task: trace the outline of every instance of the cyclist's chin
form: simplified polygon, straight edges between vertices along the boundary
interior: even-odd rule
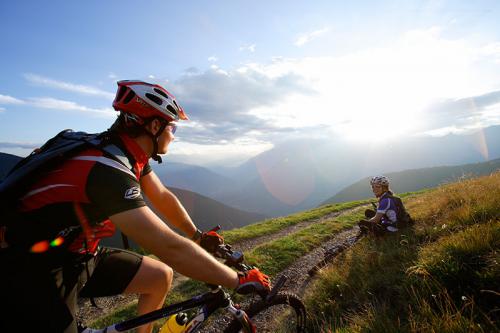
[[[168,152],[169,146],[168,144],[160,144],[158,148],[158,154],[166,154]]]

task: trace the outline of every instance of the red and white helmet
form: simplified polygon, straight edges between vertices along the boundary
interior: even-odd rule
[[[380,175],[382,176],[376,176],[372,177],[370,181],[370,185],[376,185],[389,186],[389,180],[387,177]]]
[[[113,105],[115,110],[135,115],[142,119],[153,117],[160,117],[168,121],[189,120],[180,105],[176,102],[175,97],[160,85],[147,83],[142,81],[132,80],[123,80],[117,82],[118,88]]]

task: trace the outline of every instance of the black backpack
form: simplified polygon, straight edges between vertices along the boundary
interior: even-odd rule
[[[411,225],[415,222],[407,211],[401,199],[391,194],[389,197],[392,198],[396,206],[397,221],[398,225],[402,227]]]
[[[117,146],[108,143],[108,132],[94,134],[90,134],[83,132],[76,132],[68,129],[59,133],[14,166],[0,183],[0,229],[4,229],[10,222],[15,221],[17,213],[15,210],[18,200],[36,180],[38,175],[43,172],[86,149],[91,148],[96,148],[101,150],[108,156],[116,160],[130,169],[131,167],[130,163],[123,152]]]

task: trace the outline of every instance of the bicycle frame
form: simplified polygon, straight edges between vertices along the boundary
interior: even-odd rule
[[[235,318],[241,322],[242,327],[251,332],[254,331],[254,326],[244,311],[239,309],[234,306],[230,295],[219,286],[208,285],[213,290],[197,296],[190,299],[176,304],[170,305],[140,316],[107,327],[103,329],[86,329],[81,333],[108,333],[125,332],[151,322],[174,315],[181,312],[199,307],[198,313],[187,323],[184,333],[189,333],[196,332],[200,325],[219,308],[226,308]],[[227,244],[219,245],[216,252],[216,256],[225,260],[225,264],[241,271],[246,271],[253,268],[243,263],[244,258],[242,252],[231,250],[231,246]],[[267,301],[273,298],[284,284],[286,277],[282,276],[276,283],[273,289],[268,293],[259,295]],[[220,226],[215,227],[217,228],[211,229],[216,231]]]
[[[190,333],[195,332],[202,323],[219,308],[226,308],[234,317],[243,322],[247,320],[244,311],[239,309],[235,308],[229,294],[223,290],[219,285],[215,290],[194,297],[188,300],[179,303],[173,304],[151,312],[107,327],[102,329],[95,329],[87,328],[81,333],[108,333],[125,332],[151,322],[174,315],[181,312],[199,307],[198,313],[187,323],[185,332]]]

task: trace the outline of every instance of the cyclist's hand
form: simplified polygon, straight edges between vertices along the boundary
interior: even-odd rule
[[[218,246],[224,244],[224,240],[223,237],[216,232],[214,231],[209,231],[203,233],[200,240],[200,246],[204,248],[206,250],[211,253],[215,253],[216,250]]]
[[[260,272],[258,268],[255,268],[250,270],[243,273],[242,272],[238,272],[239,279],[239,283],[236,289],[235,289],[237,293],[242,294],[248,294],[254,292],[259,292],[270,291],[270,286],[269,277],[261,272]]]

